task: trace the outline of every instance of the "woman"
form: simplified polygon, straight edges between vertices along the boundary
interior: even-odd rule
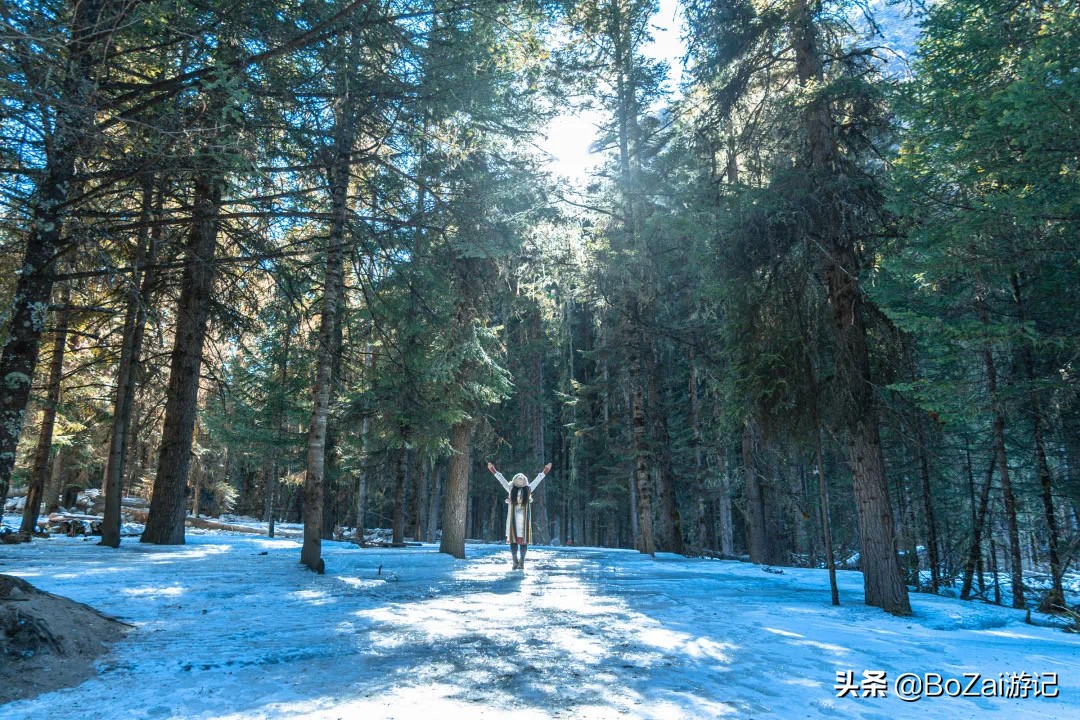
[[[512,481],[508,482],[492,463],[488,462],[487,466],[490,471],[509,494],[507,501],[508,509],[506,524],[506,537],[511,549],[513,561],[513,569],[523,569],[527,546],[531,540],[531,516],[530,505],[532,501],[532,493],[550,471],[552,466],[549,462],[530,484],[524,474],[519,473],[515,475]]]

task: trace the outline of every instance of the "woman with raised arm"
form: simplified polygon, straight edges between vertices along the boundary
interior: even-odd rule
[[[509,483],[492,463],[487,462],[488,469],[508,493],[508,511],[506,523],[506,538],[511,550],[513,562],[513,569],[524,569],[524,564],[527,546],[531,541],[531,511],[532,493],[550,471],[552,466],[549,462],[531,483],[524,474],[517,473]]]

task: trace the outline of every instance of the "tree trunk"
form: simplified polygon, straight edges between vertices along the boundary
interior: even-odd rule
[[[366,497],[368,468],[370,461],[368,455],[368,433],[369,419],[365,416],[362,426],[362,442],[360,466],[357,487],[355,531],[354,541],[358,544],[363,544],[366,507]]]
[[[1048,546],[1052,585],[1050,590],[1040,603],[1039,610],[1043,612],[1060,611],[1066,607],[1062,581],[1063,570],[1059,546],[1059,534],[1052,493],[1052,474],[1048,463],[1043,436],[1043,416],[1040,399],[1035,384],[1034,360],[1030,345],[1023,343],[1021,347],[1021,358],[1028,385],[1028,400],[1036,458],[1036,466],[1048,535]],[[1017,319],[1022,328],[1026,321],[1020,275],[1014,272],[1009,276],[1017,309]]]
[[[366,495],[369,460],[369,438],[370,420],[366,411],[361,426],[361,454],[357,485],[355,532],[354,542],[359,545],[363,544],[366,509]],[[363,363],[365,375],[371,373],[373,366],[373,358],[370,342],[366,342]]]
[[[769,561],[768,533],[766,527],[766,514],[764,494],[756,464],[757,433],[754,421],[748,419],[744,424],[742,439],[742,451],[747,501],[748,550],[752,563],[764,564]]]
[[[708,501],[702,453],[702,441],[699,416],[699,401],[697,385],[697,368],[693,349],[691,346],[689,358],[690,363],[689,386],[690,410],[690,423],[692,434],[692,445],[694,452],[694,482],[697,498],[696,539],[698,547],[703,549],[708,547]]]
[[[823,541],[825,548],[826,563],[829,573],[830,588],[832,605],[836,606],[840,605],[836,573],[836,569],[832,538],[827,479],[824,470],[823,453],[820,426],[815,416],[816,436],[816,460],[819,488],[820,516],[823,534]]]
[[[311,421],[309,427],[307,449],[307,463],[304,487],[304,538],[300,562],[315,572],[323,572],[325,566],[321,557],[327,428],[339,317],[339,305],[342,300],[345,232],[348,219],[348,189],[350,176],[353,134],[349,108],[338,119],[339,130],[336,145],[336,161],[331,172],[331,226],[327,241],[323,304],[322,308]]]
[[[1000,482],[1003,494],[1009,538],[1011,570],[1012,607],[1017,608],[1025,607],[1020,539],[1017,518],[1017,505],[1011,482],[1005,439],[1005,418],[998,399],[996,366],[989,343],[983,344],[982,351],[987,381],[987,388],[993,412],[993,438]],[[983,284],[980,279],[976,305],[979,318],[984,327],[988,325],[987,310],[983,296],[984,290]]]
[[[409,479],[409,452],[407,448],[402,448],[397,451],[397,458],[393,502],[392,529],[392,543],[399,544],[404,543],[405,525],[405,492]]]
[[[983,527],[987,514],[988,504],[994,469],[997,458],[992,453],[991,460],[986,475],[986,480],[979,496],[978,510],[973,509],[973,519],[972,542],[965,567],[964,576],[960,597],[965,600],[970,598],[972,587],[973,577],[977,562],[981,556],[981,544]],[[970,457],[968,463],[970,479]]]
[[[658,534],[658,544],[661,550],[681,554],[685,552],[682,535],[681,520],[675,490],[671,454],[671,440],[660,385],[659,368],[656,356],[655,343],[650,342],[646,353],[648,378],[649,408],[656,453],[659,482],[660,526]]]
[[[412,473],[413,480],[412,487],[413,531],[412,538],[418,542],[422,542],[425,536],[425,526],[428,513],[427,508],[430,501],[430,474],[432,469],[430,461],[426,458],[422,458],[418,451],[414,451]]]
[[[923,414],[920,410],[917,422],[921,483],[925,517],[927,525],[927,542],[928,558],[931,574],[931,592],[937,594],[939,590],[939,563],[937,531],[932,502],[925,422]]]
[[[53,455],[50,471],[49,481],[45,492],[43,505],[45,513],[49,513],[57,511],[59,507],[59,499],[62,491],[63,477],[63,447],[58,447]]]
[[[542,352],[534,351],[531,358],[532,362],[531,375],[532,394],[530,406],[530,429],[533,461],[537,471],[545,466],[547,452],[544,423],[544,390],[545,382]],[[537,489],[532,513],[534,517],[534,541],[540,544],[550,543],[549,518],[546,498],[548,482],[543,482]],[[530,338],[535,342],[543,342],[540,312],[534,308],[530,313]]]
[[[734,557],[734,520],[732,512],[732,494],[729,448],[726,441],[721,456],[715,456],[716,463],[723,468],[720,478],[721,485],[718,498],[712,511],[719,521],[719,538],[714,538],[714,545],[719,544],[719,552],[726,557]],[[713,551],[718,549],[714,546]]]
[[[632,435],[634,447],[634,486],[637,503],[638,537],[637,549],[644,554],[655,556],[655,544],[652,513],[652,492],[651,481],[648,465],[648,450],[646,436],[646,425],[640,363],[640,358],[637,353],[632,353],[629,363],[631,371],[630,377],[632,401]]]
[[[878,414],[874,397],[862,308],[863,298],[859,280],[860,265],[854,240],[845,225],[841,198],[825,198],[815,233],[823,239],[827,250],[824,275],[834,322],[835,384],[842,396],[848,460],[853,475],[866,603],[896,615],[911,615],[911,609],[897,552],[895,532],[880,440]],[[838,174],[834,123],[826,96],[818,96],[807,105],[803,119],[809,141],[809,152],[812,170],[829,186]],[[806,86],[823,81],[822,67],[816,44],[814,11],[805,0],[795,0],[792,35],[799,85]]]
[[[439,521],[439,509],[441,505],[441,497],[443,481],[443,476],[446,470],[445,463],[440,460],[435,466],[431,473],[432,479],[432,484],[429,501],[428,510],[428,517],[426,538],[426,542],[431,543],[435,543]]]
[[[338,523],[337,510],[336,484],[338,451],[337,444],[337,435],[333,417],[328,413],[325,449],[323,492],[323,512],[321,536],[322,540],[333,540],[335,528]],[[337,385],[332,381],[331,386]]]
[[[177,310],[177,315],[158,465],[149,512],[141,542],[159,544],[183,544],[185,540],[185,520],[188,497],[188,480],[200,382],[201,365],[215,274],[213,262],[216,250],[220,207],[224,178],[219,172],[201,174],[195,178],[194,220],[186,242],[186,255]]]
[[[6,501],[39,355],[41,335],[44,331],[54,279],[54,265],[61,248],[61,239],[74,183],[77,158],[86,154],[94,118],[94,83],[92,77],[94,49],[109,37],[100,27],[102,0],[83,0],[74,4],[63,79],[55,108],[53,131],[45,144],[45,171],[32,196],[30,228],[14,294],[7,315],[9,319],[7,336],[0,352],[0,380],[3,390],[0,394],[0,509]]]
[[[126,309],[124,332],[117,372],[117,384],[114,402],[109,451],[105,473],[104,492],[105,502],[101,545],[117,548],[120,544],[122,489],[135,401],[136,377],[154,280],[153,270],[142,271],[145,266],[155,264],[156,249],[161,230],[160,225],[149,231],[152,214],[160,214],[164,193],[158,193],[155,213],[153,196],[154,184],[149,177],[144,180],[142,206],[143,227],[140,231]]]
[[[42,496],[49,478],[50,462],[56,413],[61,397],[61,386],[69,313],[68,307],[70,295],[68,284],[64,284],[60,292],[60,303],[63,308],[57,314],[55,323],[53,348],[47,387],[46,398],[43,408],[38,440],[33,461],[21,525],[20,532],[29,535],[35,530],[41,506]]]
[[[460,559],[464,559],[469,483],[471,468],[471,443],[474,421],[469,417],[458,422],[451,428],[450,441],[452,453],[449,462],[443,509],[443,532],[440,545],[440,552],[448,554]]]
[[[897,479],[897,495],[901,522],[899,533],[899,541],[907,544],[907,553],[903,562],[907,567],[909,584],[913,585],[921,592],[920,558],[918,551],[918,520],[915,505],[912,499],[911,484],[906,474]]]
[[[349,192],[356,130],[351,82],[359,41],[355,33],[339,35],[342,54],[335,73],[334,141],[333,154],[328,170],[331,208],[330,224],[325,253],[324,291],[313,393],[313,406],[308,435],[307,460],[304,488],[304,537],[300,563],[321,574],[325,567],[321,557],[321,541],[323,536],[327,429],[330,402],[335,376],[335,367],[339,359],[339,340],[341,332],[341,306],[344,301],[344,258],[349,216]]]
[[[274,501],[277,488],[278,463],[274,461],[274,464],[266,469],[266,484],[265,515],[268,528],[268,537],[273,538],[275,535],[275,506]]]
[[[200,515],[200,503],[202,487],[202,482],[205,477],[206,473],[201,456],[196,451],[191,473],[194,480],[193,485],[191,515],[197,519]],[[194,441],[196,449],[198,446],[198,441],[197,437],[198,425],[196,425],[196,435]]]

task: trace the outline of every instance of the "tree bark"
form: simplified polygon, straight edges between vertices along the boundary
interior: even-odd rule
[[[434,543],[437,535],[439,520],[439,509],[441,506],[441,500],[443,480],[443,476],[446,470],[445,463],[440,460],[435,466],[431,472],[432,482],[428,508],[428,517],[426,537],[426,542],[430,543]]]
[[[1060,611],[1066,608],[1062,579],[1063,570],[1059,546],[1059,534],[1052,492],[1052,474],[1048,463],[1042,429],[1044,419],[1038,392],[1035,386],[1034,358],[1030,346],[1024,342],[1021,347],[1021,358],[1028,385],[1028,402],[1032,425],[1032,434],[1035,451],[1037,473],[1039,480],[1045,520],[1048,534],[1048,548],[1052,582],[1051,589],[1041,601],[1039,608],[1041,612]],[[1017,309],[1017,320],[1022,327],[1026,321],[1020,274],[1014,272],[1009,276]]]
[[[840,605],[836,573],[836,568],[832,537],[827,478],[824,472],[823,454],[820,424],[815,416],[816,461],[819,487],[820,515],[823,534],[823,541],[825,548],[826,563],[829,573],[830,588],[832,605],[836,606]]]
[[[920,410],[917,422],[919,449],[920,472],[924,510],[927,526],[927,546],[931,575],[931,592],[937,594],[939,590],[940,576],[937,531],[933,509],[925,423],[924,415]]]
[[[399,544],[404,543],[405,525],[405,497],[406,487],[409,482],[409,450],[403,447],[397,451],[397,456],[393,501],[392,532],[392,543]]]
[[[964,600],[970,599],[976,564],[981,556],[981,549],[982,533],[987,513],[993,474],[997,459],[996,455],[991,454],[991,460],[986,475],[986,479],[980,494],[977,512],[973,507],[973,519],[972,542],[965,565],[964,575],[960,597]],[[970,458],[969,461],[969,474],[970,472]]]
[[[160,213],[163,200],[162,193],[157,194],[157,213],[153,211],[154,184],[151,178],[145,178],[143,187],[142,216],[144,223],[139,235],[128,298],[120,357],[117,370],[117,384],[114,402],[109,451],[105,473],[104,492],[105,502],[101,545],[117,548],[120,544],[122,488],[135,400],[136,377],[154,280],[153,270],[142,271],[145,265],[154,265],[161,226],[156,226],[151,234],[149,222],[152,215]]]
[[[632,436],[634,448],[634,488],[637,502],[638,540],[637,547],[640,552],[654,557],[656,552],[652,512],[652,487],[648,464],[648,447],[646,437],[646,424],[640,362],[641,358],[637,352],[632,352],[629,362],[632,404]]]
[[[366,497],[368,468],[370,461],[368,454],[368,439],[367,441],[369,419],[365,417],[362,427],[362,443],[360,467],[357,485],[355,531],[354,541],[358,544],[363,543],[366,508]]]
[[[55,106],[53,133],[46,143],[45,172],[33,195],[30,228],[15,290],[8,312],[8,332],[0,356],[0,509],[6,501],[39,356],[41,335],[44,331],[54,279],[54,266],[60,250],[62,234],[74,183],[77,159],[86,154],[94,118],[93,106],[95,87],[93,79],[94,51],[108,36],[100,28],[103,0],[84,0],[74,3],[63,79]]]
[[[659,365],[657,361],[655,344],[650,342],[646,352],[648,379],[649,405],[659,478],[660,525],[658,534],[658,545],[661,550],[681,554],[685,553],[681,523],[674,484],[671,454],[671,440],[660,386]]]
[[[278,463],[275,461],[272,466],[266,467],[266,492],[264,512],[268,529],[268,537],[272,538],[275,537],[275,506],[274,502],[277,486]]]
[[[815,231],[823,240],[827,249],[824,274],[828,297],[833,314],[836,387],[843,396],[844,420],[848,461],[853,476],[866,604],[879,607],[894,615],[911,615],[911,608],[897,552],[895,531],[880,440],[878,413],[873,392],[859,278],[860,265],[855,241],[845,224],[840,197],[825,197]],[[833,118],[826,98],[819,95],[808,103],[803,118],[808,137],[811,168],[825,185],[825,192],[831,192],[839,176]],[[814,13],[807,0],[794,0],[792,36],[799,85],[806,87],[823,82],[823,72],[816,40]]]
[[[690,417],[690,423],[692,434],[692,445],[694,453],[694,482],[697,498],[696,541],[699,548],[708,548],[708,499],[703,465],[699,402],[697,383],[697,364],[692,346],[689,353],[690,368],[689,379]]]
[[[68,324],[70,312],[66,307],[69,303],[70,292],[68,285],[64,284],[60,292],[60,305],[65,308],[57,313],[55,323],[52,354],[46,393],[37,445],[35,451],[21,525],[19,532],[28,535],[34,531],[39,517],[43,493],[48,481],[51,467],[50,463],[56,414],[61,396],[61,385]]]
[[[185,522],[188,498],[188,478],[197,408],[202,358],[215,275],[213,260],[216,252],[220,206],[225,178],[220,172],[212,171],[196,176],[194,192],[194,220],[186,242],[186,260],[182,276],[166,401],[158,464],[149,512],[141,542],[159,544],[183,544],[185,540]]]
[[[334,162],[331,169],[331,224],[325,251],[324,291],[313,394],[313,406],[308,435],[307,460],[304,489],[304,536],[300,562],[315,572],[323,572],[325,567],[321,557],[327,428],[339,323],[339,306],[343,299],[344,249],[348,218],[348,191],[351,175],[351,156],[354,139],[352,108],[348,107],[349,93],[345,89],[339,100]]]
[[[452,454],[449,461],[443,509],[443,532],[440,545],[440,552],[448,554],[460,559],[464,559],[469,484],[471,468],[471,444],[474,422],[470,417],[457,422],[451,429],[450,440]]]
[[[732,512],[731,481],[731,475],[728,450],[725,446],[723,453],[723,471],[720,478],[721,485],[716,512],[718,516],[720,528],[719,533],[719,550],[724,557],[734,557],[734,520]]]
[[[757,432],[753,420],[745,420],[742,436],[742,451],[747,504],[748,553],[752,563],[765,564],[769,562],[768,534],[766,528],[766,514],[764,494],[756,464]]]
[[[1013,608],[1025,608],[1021,547],[1017,517],[1017,503],[1013,492],[1005,442],[1005,423],[1004,414],[998,398],[996,366],[989,342],[985,342],[982,348],[982,352],[987,380],[987,391],[990,398],[993,416],[992,424],[994,445],[998,470],[1004,501],[1010,548],[1012,604]],[[987,311],[984,296],[984,285],[980,278],[976,306],[980,321],[984,327],[988,326]]]
[[[50,513],[58,510],[60,496],[62,492],[63,476],[63,447],[58,447],[53,455],[52,462],[50,468],[50,478],[45,492],[43,505],[45,513]]]

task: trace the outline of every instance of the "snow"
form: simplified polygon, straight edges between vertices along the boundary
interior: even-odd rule
[[[190,530],[186,547],[158,547],[127,541],[117,551],[99,546],[91,539],[56,537],[0,547],[0,572],[22,576],[42,589],[70,597],[137,626],[101,664],[101,674],[77,687],[0,707],[0,718],[51,717],[60,706],[81,718],[424,718],[512,718],[896,717],[1080,718],[1080,636],[1024,623],[1024,612],[929,595],[912,595],[915,617],[895,618],[861,604],[861,575],[840,572],[842,607],[829,606],[826,571],[786,568],[777,576],[748,563],[696,559],[593,548],[530,548],[526,572],[512,572],[506,547],[469,544],[465,562],[439,554],[435,546],[362,550],[349,543],[323,543],[328,574],[318,576],[301,568],[296,539]],[[837,671],[886,670],[890,679],[902,672],[937,672],[948,678],[966,673],[1059,673],[1059,698],[927,698],[911,704],[895,698],[837,698]]]

